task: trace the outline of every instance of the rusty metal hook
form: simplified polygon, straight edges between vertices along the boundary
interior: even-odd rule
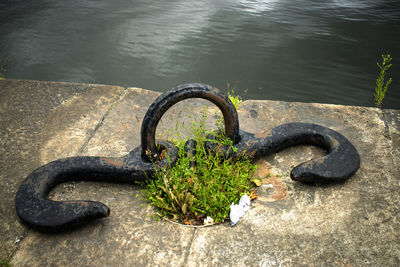
[[[149,162],[141,158],[140,147],[138,147],[125,156],[120,158],[104,157],[92,157],[88,156],[74,157],[56,160],[40,167],[27,176],[21,185],[16,195],[15,202],[17,214],[24,223],[31,227],[40,231],[53,232],[73,228],[87,223],[97,218],[106,217],[110,214],[109,208],[101,202],[87,201],[54,201],[47,198],[48,194],[56,185],[69,181],[74,181],[79,180],[124,183],[132,183],[136,181],[143,181],[148,177],[152,177],[157,169],[166,167],[170,164],[175,164],[178,153],[177,149],[171,142],[160,142],[160,145],[165,149],[168,154],[168,162],[166,158],[158,162]]]
[[[314,145],[322,148],[328,153],[325,156],[307,161],[293,168],[291,172],[290,177],[294,180],[306,183],[327,183],[344,181],[355,173],[359,167],[360,163],[360,157],[355,147],[341,134],[329,128],[320,125],[308,123],[287,123],[257,134],[253,134],[240,130],[241,141],[234,146],[237,148],[236,152],[230,151],[227,153],[228,147],[220,148],[225,157],[236,158],[243,154],[251,155],[254,159],[271,154],[292,146],[304,144]],[[215,150],[216,142],[206,142],[207,149]],[[210,140],[215,137],[209,136]]]

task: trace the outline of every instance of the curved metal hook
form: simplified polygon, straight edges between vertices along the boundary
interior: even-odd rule
[[[286,148],[297,145],[304,144],[316,145],[326,150],[328,154],[319,158],[310,160],[299,165],[292,169],[290,177],[294,180],[308,183],[313,182],[329,182],[345,180],[354,174],[360,166],[360,157],[355,147],[341,134],[331,129],[319,125],[307,123],[287,123],[257,134],[252,134],[244,131],[240,131],[241,140],[236,146],[239,150],[235,153],[230,153],[229,157],[238,157],[244,153],[252,156],[256,158],[278,152]],[[207,145],[211,150],[215,145],[209,142]],[[224,154],[227,155],[226,148]]]
[[[69,181],[77,180],[132,183],[136,181],[143,181],[148,177],[152,177],[157,169],[167,166],[169,164],[175,164],[178,153],[177,149],[172,143],[166,142],[159,143],[165,148],[168,154],[169,163],[166,158],[154,164],[146,161],[142,159],[139,146],[126,156],[121,158],[101,157],[74,157],[53,161],[33,171],[24,181],[17,192],[15,202],[17,214],[23,222],[29,226],[38,230],[47,232],[64,230],[76,227],[98,218],[107,217],[110,213],[109,208],[101,202],[87,201],[55,201],[48,199],[47,195],[56,185]]]

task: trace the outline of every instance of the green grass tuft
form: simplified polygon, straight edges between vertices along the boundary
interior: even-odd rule
[[[0,267],[12,267],[13,266],[8,260],[4,260],[0,259]]]
[[[179,149],[179,160],[172,168],[164,169],[157,172],[154,180],[149,180],[143,190],[145,200],[158,209],[158,214],[162,217],[166,217],[183,223],[196,225],[203,224],[204,219],[209,216],[217,223],[222,222],[229,216],[231,202],[237,203],[243,194],[249,194],[254,186],[254,178],[257,166],[251,162],[251,158],[243,155],[237,160],[223,160],[222,156],[217,153],[206,151],[204,144],[207,139],[206,121],[207,117],[206,111],[203,110],[200,122],[194,123],[192,127],[193,133],[193,139],[197,142],[195,155],[185,155],[184,146],[186,140],[181,140],[176,143]],[[217,131],[213,133],[219,141],[213,141],[227,146],[234,151],[235,147],[232,147],[232,141]]]
[[[392,81],[392,78],[390,78],[385,82],[386,71],[393,65],[388,63],[390,63],[392,59],[389,54],[386,55],[382,55],[382,59],[383,59],[382,65],[377,62],[377,66],[379,67],[380,71],[376,81],[375,94],[374,93],[375,101],[375,106],[379,108],[381,108],[382,102],[389,86]]]

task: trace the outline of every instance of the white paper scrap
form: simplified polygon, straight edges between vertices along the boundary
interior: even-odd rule
[[[250,206],[250,197],[247,195],[243,195],[239,201],[239,204],[235,205],[237,204],[232,203],[230,207],[230,214],[231,226],[234,226],[244,214],[245,212],[249,210]]]

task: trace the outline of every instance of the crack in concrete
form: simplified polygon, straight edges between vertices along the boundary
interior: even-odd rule
[[[199,229],[195,228],[190,241],[190,245],[188,246],[186,255],[184,261],[185,266],[188,266],[188,261],[190,254],[191,256],[192,245],[193,247],[193,242],[195,238],[196,234],[198,230]]]
[[[392,141],[392,137],[390,133],[390,129],[388,121],[386,117],[385,111],[383,110],[381,110],[382,121],[383,121],[385,129],[384,133],[384,137],[385,137],[391,141]]]
[[[117,104],[121,101],[126,94],[126,92],[128,88],[124,88],[115,98],[113,102],[100,119],[91,133],[89,134],[88,135],[84,143],[79,150],[78,149],[77,155],[81,155],[89,143],[92,138],[93,138],[97,131],[103,124],[106,118],[107,118],[111,111],[115,106]]]
[[[392,156],[394,156],[396,153],[393,146],[393,137],[390,130],[391,127],[390,127],[388,119],[385,113],[390,111],[381,110],[382,120],[384,123],[385,128],[384,137],[388,139],[389,143],[389,151]],[[395,157],[391,157],[391,159],[393,166],[396,166],[394,158]]]
[[[397,166],[396,162],[396,158],[398,158],[398,149],[396,144],[395,143],[396,137],[393,137],[393,132],[396,136],[396,130],[400,129],[399,121],[397,116],[397,120],[393,117],[392,119],[392,114],[393,110],[385,109],[386,110],[381,110],[382,112],[382,116],[385,128],[385,131],[384,136],[388,139],[389,145],[389,152],[391,156],[390,158],[392,166]],[[400,180],[398,183],[399,187],[400,185]],[[397,169],[400,170],[400,168]]]
[[[25,227],[25,228],[22,234],[20,234],[22,235],[15,237],[19,239],[19,240],[16,244],[14,248],[13,248],[11,252],[6,259],[7,261],[11,261],[13,257],[17,251],[20,247],[22,242],[27,236],[30,230],[29,228]]]

